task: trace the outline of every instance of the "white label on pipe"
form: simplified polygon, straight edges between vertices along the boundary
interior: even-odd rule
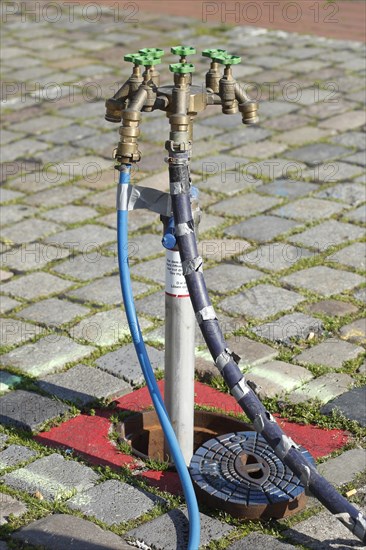
[[[189,297],[189,293],[186,284],[185,278],[183,274],[182,266],[180,258],[179,251],[170,250],[166,250],[166,280],[165,289],[166,293],[172,296],[179,297]]]

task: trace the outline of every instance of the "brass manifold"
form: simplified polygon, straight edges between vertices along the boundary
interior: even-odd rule
[[[193,121],[195,116],[209,105],[221,105],[223,114],[234,114],[240,111],[243,124],[254,124],[258,122],[258,103],[250,100],[245,92],[232,76],[231,67],[226,65],[223,76],[219,70],[220,64],[213,58],[210,67],[206,74],[205,87],[192,85],[192,71],[184,58],[184,62],[176,65],[181,65],[179,73],[174,72],[174,85],[166,86],[160,86],[160,75],[154,66],[157,60],[150,58],[138,59],[138,54],[131,54],[128,60],[135,62],[132,74],[114,96],[106,101],[106,120],[122,124],[119,130],[120,140],[113,154],[119,163],[137,163],[141,158],[141,153],[138,148],[138,140],[140,133],[141,112],[153,111],[158,109],[164,111],[169,119],[171,129],[169,137],[165,145],[166,149],[190,153],[192,145],[193,133]],[[145,72],[141,74],[140,64],[145,65]]]

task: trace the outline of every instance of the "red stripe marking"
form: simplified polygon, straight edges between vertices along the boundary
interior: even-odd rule
[[[188,297],[189,299],[190,295],[189,294],[183,295],[173,294],[166,292],[164,293],[167,295],[173,297],[180,298],[184,298]]]
[[[151,470],[142,473],[139,477],[144,481],[155,487],[159,488],[160,490],[169,492],[173,494],[182,495],[183,493],[181,484],[180,479],[177,473],[173,471],[151,471]]]
[[[89,416],[82,414],[60,425],[38,435],[34,437],[38,442],[51,447],[60,447],[66,449],[72,449],[76,453],[92,464],[103,465],[115,468],[126,466],[132,469],[136,468],[137,464],[134,458],[119,451],[108,437],[112,424],[108,417],[114,412],[102,413],[98,410],[95,416]]]

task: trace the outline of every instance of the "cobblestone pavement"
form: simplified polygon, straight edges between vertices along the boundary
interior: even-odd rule
[[[2,370],[0,376],[0,453],[1,549],[31,547],[87,549],[128,548],[137,541],[162,550],[183,548],[186,525],[183,499],[171,494],[177,486],[176,475],[153,463],[143,464],[116,443],[115,424],[125,411],[149,405],[141,375],[134,356],[121,301],[116,262],[115,179],[111,153],[118,140],[118,127],[104,121],[104,98],[112,95],[131,70],[121,59],[125,53],[152,46],[166,49],[161,81],[171,83],[169,47],[180,41],[200,48],[223,47],[242,56],[242,64],[234,68],[234,74],[260,102],[260,125],[244,128],[238,116],[225,116],[213,106],[196,119],[192,171],[204,211],[200,245],[208,286],[231,347],[242,357],[241,365],[272,411],[285,419],[285,430],[319,458],[323,474],[344,491],[356,488],[355,502],[365,507],[365,382],[365,249],[365,68],[362,44],[255,28],[205,24],[188,18],[145,14],[134,3],[113,9],[62,5],[34,3],[34,13],[15,13],[21,3],[4,2],[2,49],[1,219],[2,227],[1,258]],[[310,498],[307,511],[288,520],[259,524],[237,523],[227,517],[202,508],[202,544],[210,548],[360,548],[353,536]],[[164,338],[163,321],[164,253],[160,244],[160,223],[156,214],[140,211],[131,213],[131,267],[136,301],[155,369],[162,371]],[[161,112],[143,114],[141,145],[143,159],[134,174],[134,181],[164,190],[168,186],[163,144],[169,127]],[[201,337],[197,333],[197,404],[237,412],[234,402],[217,380]],[[195,81],[201,83],[208,64],[197,55]]]

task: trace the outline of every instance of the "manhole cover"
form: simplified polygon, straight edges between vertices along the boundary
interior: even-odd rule
[[[290,469],[278,458],[262,436],[254,432],[238,432],[223,435],[209,440],[202,445],[193,455],[190,466],[190,472],[199,498],[206,504],[226,511],[236,517],[255,519],[281,518],[298,512],[305,506],[306,500],[304,489],[300,481]],[[301,447],[302,452],[309,461],[313,462],[311,455]]]

